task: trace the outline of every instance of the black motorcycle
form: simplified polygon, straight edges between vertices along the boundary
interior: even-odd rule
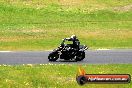
[[[84,45],[80,45],[76,47],[72,44],[65,44],[65,40],[63,40],[61,44],[58,48],[53,50],[49,55],[48,57],[49,61],[56,61],[58,58],[66,60],[71,60],[80,61],[84,59],[85,57],[85,51],[86,49],[87,51],[88,47]]]

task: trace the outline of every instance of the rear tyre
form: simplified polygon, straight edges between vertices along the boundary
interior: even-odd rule
[[[55,61],[59,58],[59,54],[55,52],[51,53],[50,53],[48,57],[49,61]]]
[[[84,59],[85,57],[85,52],[78,52],[77,56],[76,54],[76,59],[74,60],[79,61],[80,61]]]

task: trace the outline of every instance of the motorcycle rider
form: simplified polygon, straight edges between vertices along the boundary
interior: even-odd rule
[[[79,49],[80,42],[79,39],[75,36],[77,35],[73,35],[69,38],[65,38],[63,41],[67,41],[65,40],[70,41],[74,42],[73,43],[73,48],[77,49],[78,51]]]

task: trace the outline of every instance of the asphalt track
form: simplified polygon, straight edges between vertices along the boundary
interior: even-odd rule
[[[87,50],[86,53],[86,58],[82,61],[78,62],[70,61],[66,61],[58,59],[56,62],[49,62],[47,56],[48,58],[48,54],[52,51],[11,51],[13,52],[7,51],[0,51],[0,64],[46,64],[50,63],[57,64],[120,64],[118,63],[122,64],[131,63],[132,65],[132,49],[123,49],[121,50]]]

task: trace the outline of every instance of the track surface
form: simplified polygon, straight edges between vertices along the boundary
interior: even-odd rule
[[[58,64],[63,64],[61,63],[66,64],[110,64],[114,63],[112,64],[121,63],[131,63],[132,65],[132,49],[127,49],[129,50],[124,49],[126,50],[90,50],[86,51],[86,58],[82,61],[78,62],[70,61],[66,61],[58,59],[56,62],[49,62],[47,58],[49,53],[52,51],[22,51],[20,52],[21,51],[14,52],[16,51],[10,52],[0,52],[0,64],[45,64],[49,63]]]

